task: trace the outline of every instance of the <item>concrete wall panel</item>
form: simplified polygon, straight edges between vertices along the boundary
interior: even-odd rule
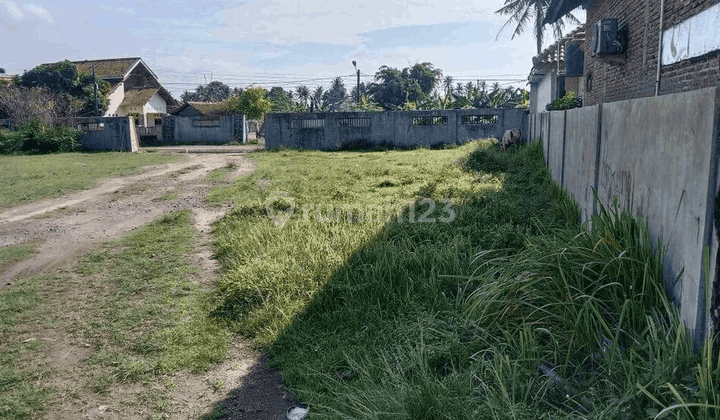
[[[242,139],[235,139],[234,135],[233,116],[221,116],[214,120],[203,120],[199,117],[175,116],[174,135],[174,142],[182,144],[223,144]]]
[[[138,151],[138,141],[132,117],[89,117],[87,118],[77,118],[74,122],[75,127],[81,129],[83,132],[80,139],[80,145],[84,150],[101,151],[123,151],[134,152]]]
[[[540,134],[543,144],[543,150],[546,163],[549,167],[549,154],[550,121],[550,116],[549,112],[543,112],[539,114],[540,121],[539,124]]]
[[[549,113],[549,119],[548,152],[548,164],[553,180],[562,185],[563,173],[563,160],[565,137],[565,111],[553,111]]]
[[[598,133],[599,106],[593,106],[568,110],[566,114],[565,157],[563,185],[578,203],[581,210],[581,221],[586,222],[593,213],[593,189],[595,185]]]
[[[704,245],[712,246],[712,204],[717,188],[715,179],[718,106],[717,87],[679,94],[605,104],[602,111],[601,148],[598,196],[606,205],[617,195],[621,208],[631,208],[635,214],[646,218],[653,238],[662,238],[667,250],[664,266],[664,278],[668,289],[679,304],[682,319],[687,323],[695,338],[702,337],[705,325],[704,305],[703,250]],[[682,273],[682,278],[675,284],[675,279]]]

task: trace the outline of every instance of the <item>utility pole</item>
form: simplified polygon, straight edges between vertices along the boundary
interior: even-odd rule
[[[95,71],[95,65],[93,65],[92,68],[93,72],[92,74],[93,78],[94,96],[95,112],[95,116],[98,116],[98,111],[97,92],[97,87]]]
[[[356,93],[357,101],[358,105],[360,102],[360,71],[357,67],[356,62],[357,61],[353,60],[352,63],[356,70],[357,74],[357,89]]]

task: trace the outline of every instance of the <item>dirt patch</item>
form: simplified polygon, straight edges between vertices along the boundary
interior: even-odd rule
[[[17,245],[30,242],[38,243],[37,252],[0,274],[0,290],[39,272],[57,269],[69,276],[63,287],[71,287],[74,291],[68,299],[69,308],[86,305],[92,296],[68,269],[82,252],[108,240],[116,239],[173,211],[191,210],[197,234],[191,264],[199,269],[195,280],[204,288],[210,289],[221,268],[212,254],[210,226],[230,209],[230,204],[210,204],[203,201],[213,184],[204,180],[210,171],[225,167],[234,168],[222,182],[231,182],[234,178],[251,173],[257,165],[241,153],[227,154],[182,154],[188,158],[176,163],[158,165],[139,175],[103,180],[93,189],[0,211],[0,245]],[[46,384],[58,391],[44,419],[147,419],[149,413],[135,411],[136,401],[171,390],[166,419],[189,419],[212,413],[213,418],[282,419],[293,402],[291,393],[283,388],[279,373],[269,369],[250,341],[235,337],[231,343],[230,357],[203,373],[180,372],[158,379],[157,383],[124,385],[103,393],[88,393],[86,383],[92,374],[83,371],[84,361],[91,353],[91,344],[79,341],[76,334],[59,329],[36,332],[22,337],[26,345],[42,345],[44,355],[31,363],[46,365],[53,373]],[[49,314],[71,330],[79,329],[82,322],[71,309],[62,314]],[[222,409],[216,402],[223,400]]]
[[[256,165],[241,154],[190,154],[182,162],[158,166],[140,175],[103,180],[94,188],[73,194],[16,207],[0,212],[0,242],[4,245],[17,245],[33,240],[40,241],[36,255],[11,267],[1,276],[0,289],[14,282],[52,267],[57,267],[70,259],[74,255],[100,241],[117,238],[131,230],[147,224],[169,212],[189,209],[195,212],[213,211],[217,218],[223,214],[218,204],[213,209],[201,201],[211,186],[199,182],[210,171],[232,164],[239,169],[232,174],[238,176],[251,173]]]

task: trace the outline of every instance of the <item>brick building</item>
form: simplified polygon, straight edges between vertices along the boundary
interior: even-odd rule
[[[587,35],[583,48],[585,52],[583,104],[587,105],[653,96],[687,91],[720,85],[720,10],[720,0],[556,0],[550,5],[544,23],[552,23],[580,5],[588,11],[585,28]],[[618,28],[626,31],[626,51],[622,54],[592,54],[594,38],[592,30],[595,23],[604,18],[617,18],[619,23]],[[662,54],[659,54],[661,32],[663,37]],[[662,59],[658,78],[658,59]]]

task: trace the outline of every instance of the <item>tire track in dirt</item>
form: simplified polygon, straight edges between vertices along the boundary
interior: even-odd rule
[[[213,219],[221,217],[225,212],[220,207],[202,202],[211,186],[201,180],[212,170],[233,165],[235,169],[231,175],[235,177],[251,173],[255,168],[255,163],[240,154],[190,154],[183,162],[161,165],[139,175],[103,180],[94,188],[53,199],[45,200],[16,207],[0,212],[0,243],[4,246],[22,244],[31,241],[41,242],[33,256],[14,265],[0,275],[0,290],[21,279],[60,265],[70,260],[73,256],[99,242],[118,238],[130,231],[153,221],[172,211],[190,209],[205,227],[211,222],[205,214],[211,214]]]
[[[221,268],[218,262],[213,258],[211,224],[225,215],[230,206],[226,204],[213,204],[202,201],[213,185],[204,179],[211,170],[230,166],[234,168],[222,182],[228,182],[254,171],[257,165],[241,153],[182,153],[188,158],[179,162],[154,166],[142,174],[102,180],[94,188],[52,199],[44,200],[0,211],[0,246],[17,245],[29,242],[38,243],[35,254],[0,273],[0,291],[25,278],[50,269],[63,269],[65,273],[83,252],[105,241],[118,239],[132,230],[150,223],[173,211],[191,210],[196,234],[194,246],[189,263],[198,268],[197,281],[203,288],[210,289]],[[266,367],[266,363],[248,339],[236,338],[231,340],[229,357],[203,373],[177,372],[169,376],[176,386],[171,399],[171,408],[167,414],[173,419],[187,419],[209,414],[221,398],[227,418],[243,418],[248,414],[261,419],[283,419],[287,408],[296,402],[284,387],[278,373]],[[131,418],[145,418],[128,407],[117,406],[119,401],[143,390],[136,384],[115,388],[111,398],[88,394],[83,407],[68,398],[42,417],[49,420]],[[68,378],[77,378],[76,365],[89,355],[88,346],[59,331],[49,330],[39,334],[47,343],[58,377],[47,379],[66,391],[82,393],[83,386]],[[83,286],[78,285],[76,292],[84,296]],[[213,385],[223,383],[222,393]]]

